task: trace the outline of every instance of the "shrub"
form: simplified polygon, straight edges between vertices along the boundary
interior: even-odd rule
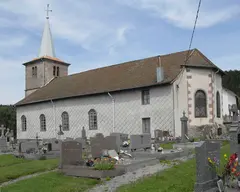
[[[95,160],[94,165],[94,169],[97,170],[111,170],[115,168],[115,161],[109,158],[103,158],[105,159]]]

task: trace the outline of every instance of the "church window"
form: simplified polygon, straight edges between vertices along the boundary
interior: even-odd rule
[[[56,74],[56,66],[53,66],[53,76],[57,75]]]
[[[217,112],[216,110],[217,118],[220,118],[221,114],[221,110],[220,97],[219,91],[217,91],[216,96],[216,108]]]
[[[32,68],[32,77],[36,76],[35,75],[35,70],[33,66]]]
[[[57,76],[59,76],[59,67],[57,67]]]
[[[69,129],[69,116],[67,112],[65,112],[67,111],[63,112],[61,116],[62,118],[62,127],[63,131],[68,131]]]
[[[89,130],[97,130],[97,114],[95,110],[93,109],[92,109],[88,112],[89,118]]]
[[[41,114],[40,117],[40,131],[46,131],[46,119],[45,115]]]
[[[27,129],[27,123],[26,118],[23,114],[21,117],[21,121],[22,131],[26,131]]]
[[[35,66],[34,69],[35,73],[35,77],[37,77],[37,66]]]
[[[196,118],[207,117],[207,100],[205,92],[201,90],[198,90],[195,94],[195,116]]]
[[[142,93],[142,104],[145,105],[150,104],[150,94],[149,90],[143,90]]]

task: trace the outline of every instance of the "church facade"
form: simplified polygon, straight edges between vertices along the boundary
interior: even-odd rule
[[[154,138],[154,130],[159,129],[163,131],[165,135],[181,136],[181,124],[180,120],[185,110],[188,121],[190,127],[208,124],[223,124],[223,116],[226,111],[224,107],[234,103],[234,96],[224,88],[222,86],[222,79],[224,72],[213,63],[197,49],[162,55],[91,70],[71,75],[68,75],[68,70],[69,64],[56,58],[48,18],[47,19],[43,34],[40,51],[38,57],[29,62],[24,63],[25,68],[26,80],[25,98],[24,98],[16,104],[17,110],[17,139],[34,139],[37,135],[41,138],[57,138],[60,126],[64,133],[63,137],[81,137],[81,133],[82,127],[84,127],[88,137],[93,136],[97,133],[102,132],[105,136],[113,132],[120,132],[130,134],[150,133]]]

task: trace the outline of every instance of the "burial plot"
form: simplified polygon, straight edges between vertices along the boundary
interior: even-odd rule
[[[61,168],[66,165],[83,165],[84,162],[82,158],[82,144],[78,142],[74,141],[65,141],[61,143],[60,160],[60,166]]]
[[[196,147],[195,149],[196,153],[196,175],[195,192],[204,192],[208,190],[215,189],[217,186],[217,181],[218,179],[215,171],[211,169],[210,164],[209,166],[208,158],[214,159],[215,157],[218,161],[220,158],[220,143],[212,143],[208,141],[206,141],[201,143],[201,145]]]

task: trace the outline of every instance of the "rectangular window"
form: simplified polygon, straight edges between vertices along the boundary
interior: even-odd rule
[[[143,90],[142,93],[142,105],[145,105],[150,104],[150,94],[149,90]]]
[[[145,133],[150,133],[150,118],[142,118],[142,132]]]

